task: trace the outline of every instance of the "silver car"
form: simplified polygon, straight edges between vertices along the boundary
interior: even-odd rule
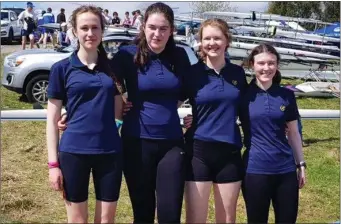
[[[47,96],[48,78],[51,66],[55,63],[70,56],[74,50],[72,47],[64,47],[56,49],[38,49],[26,50],[13,53],[5,57],[4,62],[4,69],[2,81],[2,85],[6,88],[17,93],[26,95],[29,102],[47,103]],[[121,33],[116,34],[112,34],[104,37],[102,41],[105,49],[110,57],[118,51],[118,47],[123,43],[127,44],[133,40],[134,36],[132,35],[125,35]],[[179,42],[178,45],[184,48],[188,55],[191,64],[195,64],[198,60],[194,52],[188,45]]]

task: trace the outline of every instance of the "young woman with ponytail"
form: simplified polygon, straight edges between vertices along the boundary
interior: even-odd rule
[[[251,82],[247,91],[242,99],[242,103],[240,111],[240,119],[244,135],[244,143],[246,150],[243,155],[246,166],[246,175],[243,182],[243,194],[246,204],[247,215],[248,223],[267,223],[270,204],[272,202],[275,215],[275,223],[295,223],[297,218],[299,191],[304,186],[306,181],[305,172],[306,165],[304,161],[302,149],[302,143],[297,124],[299,117],[298,110],[295,97],[293,92],[285,88],[280,86],[281,78],[279,67],[280,57],[275,48],[267,44],[261,44],[252,50],[249,56],[248,61],[249,66],[252,67],[255,73],[255,77]],[[288,132],[286,137],[286,127]]]
[[[65,200],[68,223],[88,223],[88,207],[87,203],[90,173],[92,172],[96,198],[95,223],[113,223],[121,184],[122,172],[121,142],[115,122],[115,117],[121,119],[122,107],[122,99],[119,92],[120,86],[111,70],[106,54],[101,42],[104,29],[104,22],[101,13],[95,6],[81,6],[74,11],[71,17],[74,35],[79,39],[78,48],[70,57],[56,63],[52,66],[49,78],[47,118],[47,139],[49,178],[52,189],[62,191]],[[66,103],[68,127],[62,135],[60,141],[57,123],[60,118],[63,103]]]
[[[181,211],[185,178],[185,157],[183,135],[177,110],[180,101],[184,101],[183,88],[183,76],[187,75],[190,64],[189,59],[184,49],[176,46],[173,38],[174,24],[174,15],[172,9],[164,3],[155,3],[147,7],[139,35],[133,45],[123,46],[113,59],[113,66],[114,72],[125,85],[124,89],[128,94],[128,105],[124,107],[130,110],[125,114],[121,134],[123,144],[124,166],[124,173],[132,205],[134,217],[134,223],[154,223],[155,207],[157,210],[158,223],[180,223]]]

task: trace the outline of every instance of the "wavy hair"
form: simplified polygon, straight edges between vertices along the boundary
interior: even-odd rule
[[[232,35],[229,31],[228,23],[223,20],[218,18],[211,18],[213,19],[208,19],[203,22],[200,26],[199,31],[198,33],[200,42],[202,42],[203,35],[203,31],[205,27],[209,26],[216,27],[220,29],[224,35],[227,41],[227,46],[225,50],[226,51],[232,41]],[[205,61],[207,56],[205,52],[203,51],[202,46],[200,46],[198,54],[201,60]]]

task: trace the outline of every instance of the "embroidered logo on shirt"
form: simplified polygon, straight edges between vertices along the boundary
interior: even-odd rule
[[[232,83],[233,85],[237,85],[237,81],[235,80],[233,80]]]
[[[283,111],[285,111],[285,107],[286,108],[283,104],[281,107],[280,105],[280,110]]]

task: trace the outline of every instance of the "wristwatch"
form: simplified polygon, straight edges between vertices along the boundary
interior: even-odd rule
[[[295,166],[298,168],[305,167],[306,170],[307,166],[305,161],[304,161],[300,161],[302,162],[298,162],[300,163]]]

